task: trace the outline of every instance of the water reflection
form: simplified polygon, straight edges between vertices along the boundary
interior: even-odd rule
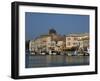
[[[59,55],[34,55],[26,54],[26,62],[25,60],[26,64],[26,66],[25,64],[26,68],[42,67],[49,67],[64,66],[69,66],[84,65],[89,65],[89,56],[73,56]]]

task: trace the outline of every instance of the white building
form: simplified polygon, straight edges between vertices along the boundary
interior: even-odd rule
[[[66,37],[66,48],[69,49],[75,47],[82,47],[82,48],[86,46],[86,47],[89,46],[89,34],[87,33],[84,33],[80,34],[70,34],[67,36]]]
[[[66,42],[64,40],[65,37],[58,35],[55,30],[51,29],[48,34],[42,35],[41,35],[35,39],[30,41],[29,47],[30,51],[31,51],[39,52],[40,53],[44,51],[49,53],[51,51],[59,51],[63,45],[64,43],[62,42]]]

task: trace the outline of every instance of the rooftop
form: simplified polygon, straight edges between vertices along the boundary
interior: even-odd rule
[[[76,37],[87,36],[89,36],[89,33],[77,33],[75,34],[70,34],[65,36],[70,37],[68,36]]]

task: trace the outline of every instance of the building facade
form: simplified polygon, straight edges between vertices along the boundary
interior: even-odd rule
[[[53,51],[56,52],[60,52],[64,49],[62,49],[65,45],[64,46],[65,42],[65,37],[57,34],[55,30],[54,29],[50,29],[52,30],[49,30],[49,33],[44,35],[41,35],[33,40],[31,40],[29,46],[29,50],[32,52],[39,52],[37,53],[45,52],[49,53]]]
[[[66,36],[66,49],[77,48],[77,49],[82,48],[82,50],[85,46],[86,48],[89,47],[89,34],[88,33],[84,33],[82,34],[70,34]]]
[[[30,40],[29,47],[29,51],[31,52],[35,52],[39,54],[41,54],[43,52],[50,54],[53,52],[60,53],[65,51],[68,50],[75,49],[73,50],[85,49],[89,48],[89,34],[88,33],[78,34],[70,34],[66,36],[64,36],[57,34],[57,33],[54,29],[50,29],[48,33],[44,35],[41,35],[33,40]]]

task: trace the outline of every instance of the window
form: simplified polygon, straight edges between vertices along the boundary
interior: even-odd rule
[[[71,40],[71,38],[67,38],[67,40]]]
[[[74,40],[78,40],[78,38],[74,37]]]
[[[71,45],[69,41],[67,44],[69,47]]]

